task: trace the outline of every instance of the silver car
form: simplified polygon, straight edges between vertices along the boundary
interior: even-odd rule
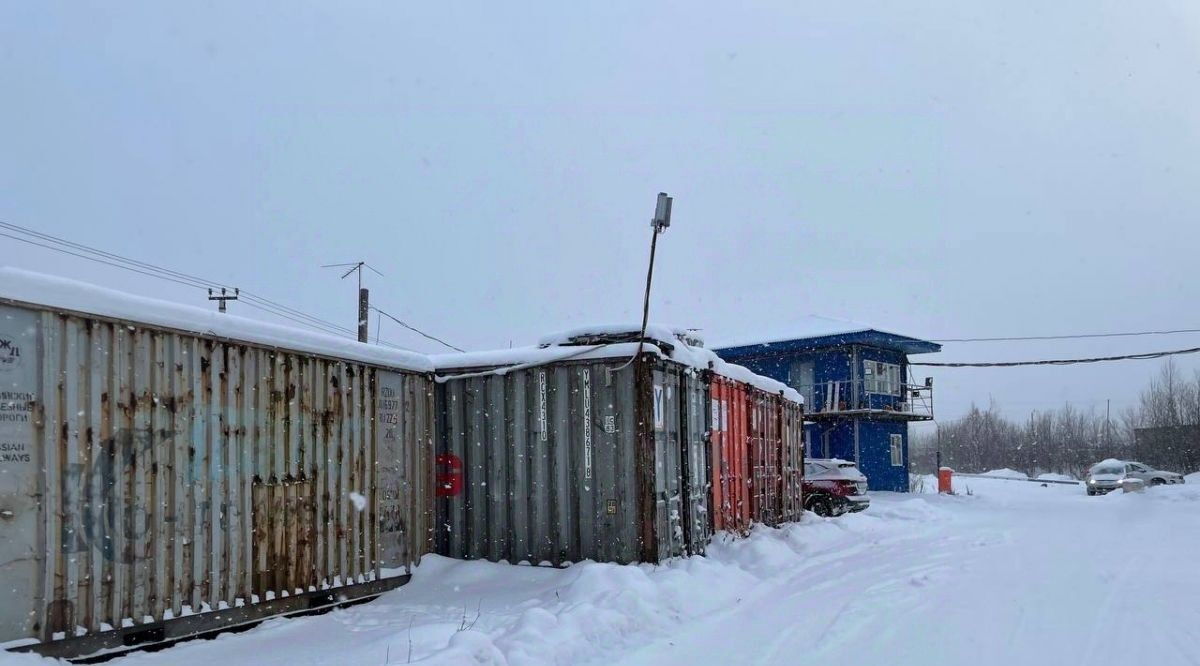
[[[1160,485],[1181,484],[1185,482],[1181,474],[1154,469],[1142,463],[1109,459],[1092,466],[1085,477],[1085,482],[1088,495],[1105,494],[1121,487],[1127,480],[1135,479],[1146,485],[1156,486]]]
[[[1125,461],[1126,470],[1125,471],[1126,477],[1140,479],[1147,485],[1154,486],[1159,485],[1180,484],[1184,483],[1184,478],[1182,474],[1155,469],[1138,462]]]

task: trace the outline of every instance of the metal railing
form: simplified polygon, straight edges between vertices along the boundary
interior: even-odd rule
[[[796,387],[806,398],[806,412],[810,415],[827,415],[857,413],[872,413],[893,414],[922,420],[933,418],[932,385],[904,383],[896,387],[889,387],[878,381],[859,380],[834,380]]]

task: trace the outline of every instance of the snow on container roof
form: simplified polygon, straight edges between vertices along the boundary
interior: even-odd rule
[[[434,370],[429,357],[421,353],[361,343],[353,340],[166,301],[135,295],[65,278],[8,267],[0,267],[0,298],[26,303],[188,332],[203,335],[330,357],[340,358],[392,368],[426,372]]]
[[[438,370],[459,370],[473,368],[495,367],[495,374],[503,374],[509,370],[562,361],[604,358],[630,358],[637,352],[641,324],[604,324],[575,328],[541,337],[538,346],[459,354],[440,354],[430,357]],[[711,370],[726,377],[752,385],[770,393],[783,394],[787,399],[803,404],[803,397],[794,389],[776,380],[759,375],[744,367],[727,362],[703,346],[703,341],[693,329],[655,324],[646,326],[643,351],[654,353],[699,370]]]
[[[637,351],[639,344],[626,342],[613,344],[546,346],[527,346],[505,349],[456,353],[433,354],[429,357],[437,370],[457,370],[479,368],[496,368],[498,375],[508,370],[570,360],[588,360],[632,357]],[[647,344],[642,351],[664,355],[661,350],[653,344]]]
[[[641,323],[624,323],[622,324],[602,324],[578,327],[545,335],[539,339],[538,344],[543,346],[577,344],[588,339],[596,338],[631,337],[636,341],[636,336],[641,330]],[[646,339],[651,339],[671,342],[682,341],[693,347],[704,347],[704,341],[697,329],[659,324],[648,324],[646,328]]]

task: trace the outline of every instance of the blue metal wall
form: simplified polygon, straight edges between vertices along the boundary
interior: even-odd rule
[[[806,452],[809,457],[820,458],[839,458],[847,460],[855,460],[854,439],[854,421],[850,419],[842,419],[835,421],[826,421],[819,423],[807,423],[805,427],[807,449]]]
[[[834,457],[854,461],[868,478],[871,490],[908,491],[908,447],[907,422],[902,420],[876,420],[865,417],[847,418],[805,424],[807,452],[810,457]],[[825,400],[824,383],[834,381],[847,381],[854,377],[862,378],[861,364],[865,359],[901,365],[902,382],[907,371],[907,358],[904,352],[868,347],[858,347],[858,367],[854,368],[854,347],[844,346],[816,350],[800,351],[764,358],[734,360],[758,373],[796,386],[790,371],[794,363],[809,361],[813,362],[813,379],[817,386],[814,399],[805,409],[810,413],[818,410]],[[859,392],[860,406],[881,409],[904,400],[905,396],[866,394],[861,382],[854,388]],[[893,466],[891,462],[890,437],[893,433],[903,436],[903,466]],[[853,397],[845,390],[838,398],[850,404]],[[857,421],[857,452],[855,445],[855,425]],[[828,431],[828,448],[822,435]]]
[[[803,352],[767,358],[738,360],[737,362],[760,374],[779,380],[803,391],[796,383],[796,378],[790,375],[794,363],[813,362],[813,379],[816,386],[813,404],[807,406],[809,412],[817,410],[825,401],[825,387],[828,382],[839,381],[848,381],[855,377],[862,380],[862,364],[865,359],[901,365],[902,382],[907,370],[907,358],[903,352],[863,347],[858,348],[857,369],[854,360],[854,351],[846,346],[827,350]],[[858,392],[859,406],[877,409],[885,409],[903,401],[905,397],[866,393],[864,385],[860,382],[852,388]],[[844,386],[838,398],[851,406],[854,397],[849,386]]]
[[[846,418],[818,423],[808,423],[805,428],[808,456],[816,458],[829,457],[855,461],[862,472],[868,477],[870,490],[908,492],[908,444],[907,425],[905,421]],[[893,466],[891,461],[890,438],[891,434],[900,434],[903,439],[902,448],[903,466]],[[858,454],[855,450],[855,428],[857,424],[858,434]]]
[[[856,461],[862,472],[868,477],[870,489],[903,492],[909,491],[908,478],[908,449],[907,422],[903,421],[858,419],[860,459]],[[903,466],[893,466],[891,461],[890,440],[891,434],[899,434],[902,438],[902,446]]]

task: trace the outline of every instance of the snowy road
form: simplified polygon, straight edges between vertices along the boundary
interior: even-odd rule
[[[973,498],[928,498],[935,511],[925,520],[908,516],[909,507],[890,498],[877,504],[876,514],[897,524],[870,534],[853,550],[815,558],[777,577],[733,609],[700,620],[617,661],[621,664],[661,664],[683,659],[695,663],[790,664],[801,655],[814,662],[881,664],[1060,664],[1093,662],[1180,664],[1200,664],[1200,500],[1200,490],[1190,490],[1194,501],[1159,501],[1161,497],[1086,498],[1079,488],[974,479],[967,483],[979,493]]]
[[[655,568],[589,564],[558,570],[429,558],[412,584],[369,604],[314,617],[273,621],[251,631],[119,659],[120,666],[160,664],[491,664],[619,664],[627,666],[829,663],[950,665],[1119,663],[1200,664],[1200,478],[1188,486],[1090,499],[1077,487],[982,479],[963,480],[974,495],[951,497],[877,494],[867,513],[828,520],[815,518],[780,530],[761,530],[748,540],[716,544],[708,555]],[[40,659],[9,657],[14,662],[40,664]]]

